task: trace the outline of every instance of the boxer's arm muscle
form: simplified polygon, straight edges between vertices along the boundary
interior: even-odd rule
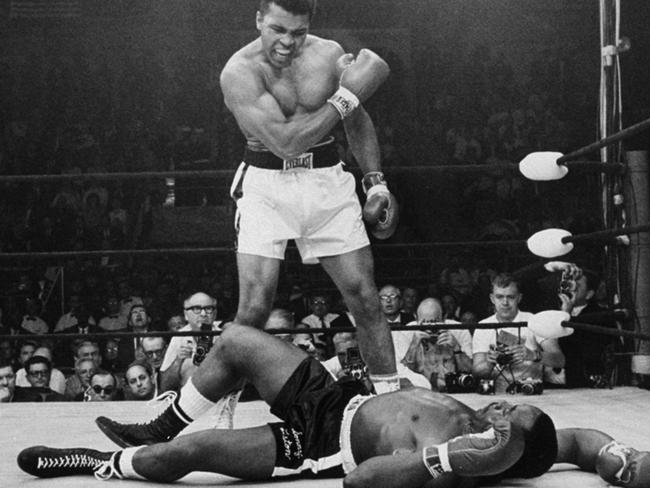
[[[350,148],[364,175],[365,174],[372,171],[381,171],[380,163],[381,159],[379,145],[374,125],[371,118],[365,110],[363,106],[359,106],[352,114],[343,121],[344,127]]]
[[[603,446],[612,440],[610,436],[600,431],[593,429],[568,428],[564,429],[557,429],[558,451],[556,463],[568,463],[576,465],[585,471],[591,472],[595,472],[595,466],[599,451]]]
[[[288,117],[284,115],[276,99],[266,90],[261,79],[246,66],[235,64],[225,68],[221,76],[221,84],[225,102],[234,115],[242,130],[260,140],[275,155],[284,159],[298,156],[325,138],[340,120],[339,114],[331,104],[326,103],[317,110],[309,113],[302,113]]]

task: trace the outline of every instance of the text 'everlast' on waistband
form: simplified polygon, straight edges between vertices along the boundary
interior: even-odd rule
[[[294,158],[284,160],[267,151],[254,151],[247,147],[245,150],[243,161],[252,166],[264,169],[277,170],[287,170],[299,168],[303,168],[307,169],[331,167],[339,163],[340,159],[336,147],[335,143],[329,143],[321,146],[317,146],[312,148],[308,151]]]

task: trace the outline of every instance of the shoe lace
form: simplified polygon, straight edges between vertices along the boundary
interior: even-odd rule
[[[115,456],[118,454],[115,452],[108,461],[102,461],[97,464],[94,468],[94,476],[97,480],[104,481],[113,478],[123,479],[123,476],[120,474],[115,466]]]
[[[239,400],[242,390],[235,390],[220,399],[215,406],[216,422],[215,428],[220,429],[233,429],[233,422],[234,412]]]
[[[178,395],[177,391],[169,390],[162,393],[148,401],[147,405],[157,410],[161,410],[165,408],[175,401]]]
[[[95,468],[105,462],[98,458],[87,454],[76,454],[74,453],[61,456],[39,456],[37,460],[37,469],[63,468]]]

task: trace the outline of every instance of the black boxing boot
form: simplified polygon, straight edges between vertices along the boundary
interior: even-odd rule
[[[156,418],[146,423],[126,424],[122,424],[103,416],[96,418],[95,422],[102,432],[110,439],[121,447],[133,447],[169,441],[173,438],[192,422],[174,402],[170,405]]]
[[[43,478],[80,475],[93,475],[98,479],[104,480],[113,477],[123,479],[118,467],[119,452],[102,452],[91,449],[81,448],[51,448],[44,446],[33,446],[20,452],[17,458],[17,463],[22,470],[31,475]]]

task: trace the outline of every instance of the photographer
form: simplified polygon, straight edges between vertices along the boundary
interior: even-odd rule
[[[427,331],[393,331],[394,341],[397,352],[406,338],[408,341],[408,348],[401,361],[414,371],[423,375],[430,380],[434,389],[442,391],[448,391],[448,381],[457,378],[459,374],[470,373],[472,368],[472,338],[468,330],[435,328]],[[416,312],[417,320],[406,325],[451,324],[457,324],[456,320],[442,320],[442,306],[439,300],[432,298],[425,298],[419,305]],[[469,390],[473,390],[473,382],[471,378],[467,378]]]
[[[541,393],[543,382],[543,367],[558,368],[564,367],[564,357],[556,339],[544,339],[536,336],[526,327],[507,327],[495,329],[476,329],[473,338],[473,357],[472,372],[475,377],[487,381],[482,384],[489,385],[481,392]],[[510,274],[499,274],[493,279],[490,300],[494,307],[496,313],[479,323],[524,322],[530,320],[532,314],[518,310],[522,297],[519,284]]]
[[[207,353],[214,341],[215,337],[189,336],[176,336],[171,339],[166,351],[159,371],[160,391],[178,390],[185,384]],[[216,321],[217,309],[217,300],[202,292],[191,294],[184,302],[184,316],[187,323],[180,331],[218,330],[222,322]]]
[[[337,332],[332,338],[335,354],[332,358],[322,362],[323,365],[336,380],[346,375],[356,377],[362,377],[368,389],[372,392],[372,384],[368,381],[367,373],[364,362],[359,353],[359,346],[357,341],[356,334],[349,332]],[[397,369],[400,379],[400,383],[402,387],[411,386],[416,386],[430,389],[431,385],[427,379],[423,375],[413,372],[402,364],[398,362]]]
[[[566,358],[566,366],[564,370],[556,370],[548,369],[545,373],[546,380],[554,379],[556,384],[561,384],[567,387],[584,387],[601,388],[610,386],[610,379],[615,365],[611,354],[622,347],[621,339],[600,334],[596,334],[577,329],[572,334],[559,339],[559,344]],[[571,315],[571,320],[577,323],[584,322],[612,328],[618,327],[613,319],[604,313],[610,310],[600,306],[595,299],[596,292],[600,284],[600,278],[593,270],[577,267],[574,263],[553,262],[555,271],[561,271],[561,278],[558,295],[561,303],[561,309]]]

